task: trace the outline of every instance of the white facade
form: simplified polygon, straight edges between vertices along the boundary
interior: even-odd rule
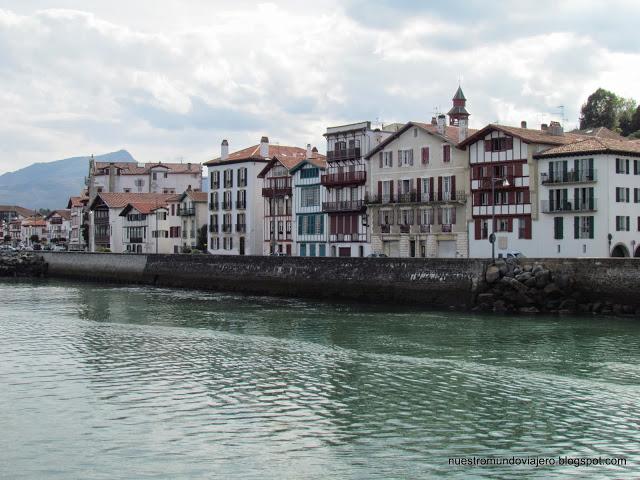
[[[55,211],[46,217],[46,233],[45,237],[48,242],[55,240],[68,244],[71,236],[71,213],[68,209],[67,211]]]
[[[468,198],[469,192],[468,164],[466,151],[456,148],[459,127],[445,126],[443,118],[439,131],[437,126],[410,122],[369,158],[368,217],[371,228],[371,247],[374,254],[382,253],[391,257],[468,257],[468,241],[467,224],[469,216]]]
[[[208,251],[213,254],[222,255],[263,255],[263,207],[262,190],[263,180],[257,177],[268,161],[260,160],[241,160],[211,164],[207,165],[210,185],[208,205],[209,211],[209,240]]]
[[[118,244],[114,244],[113,253],[158,253],[162,254],[173,253],[173,241],[169,237],[169,227],[170,223],[169,210],[166,206],[157,208],[150,210],[143,208],[138,209],[134,205],[130,205],[123,210],[119,216],[121,225],[120,235],[123,248],[119,250]]]
[[[539,158],[540,204],[538,226],[535,238],[539,248],[536,256],[547,257],[587,257],[640,256],[640,160],[636,157],[608,154],[582,155],[578,154]]]
[[[292,214],[293,222],[293,238],[294,244],[293,255],[300,256],[329,256],[328,235],[328,215],[322,211],[322,205],[326,200],[327,190],[321,186],[320,179],[325,169],[309,161],[305,161],[292,169],[293,210]]]

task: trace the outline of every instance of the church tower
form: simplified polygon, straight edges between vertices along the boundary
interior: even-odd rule
[[[465,125],[468,125],[468,117],[470,116],[469,112],[465,108],[466,103],[466,99],[462,90],[460,86],[459,86],[453,98],[453,106],[448,113],[451,126],[457,126],[460,124],[460,120],[465,120]]]

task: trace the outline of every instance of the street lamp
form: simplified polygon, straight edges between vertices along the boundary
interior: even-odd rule
[[[490,242],[492,247],[492,263],[495,264],[495,242],[496,238],[495,233],[496,228],[495,217],[495,206],[496,202],[495,195],[495,189],[496,183],[500,182],[501,186],[506,187],[510,186],[510,185],[506,177],[500,177],[496,178],[492,173],[491,183],[492,189],[492,222],[491,233],[489,237]]]

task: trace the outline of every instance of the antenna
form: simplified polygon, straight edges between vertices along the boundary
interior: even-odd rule
[[[559,110],[562,123],[563,127],[565,127],[568,120],[565,116],[565,107],[564,105],[560,105],[556,108]]]

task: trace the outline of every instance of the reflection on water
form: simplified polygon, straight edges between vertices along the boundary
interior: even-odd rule
[[[0,318],[0,458],[5,478],[414,478],[434,476],[512,478],[515,472],[541,478],[594,475],[632,475],[639,464],[640,325],[636,321],[599,318],[517,318],[428,313],[375,306],[322,304],[302,301],[137,287],[112,287],[48,281],[0,283],[2,310]],[[448,466],[449,456],[626,456],[626,469],[593,467],[588,472],[574,467],[534,468],[493,467],[472,469]]]

